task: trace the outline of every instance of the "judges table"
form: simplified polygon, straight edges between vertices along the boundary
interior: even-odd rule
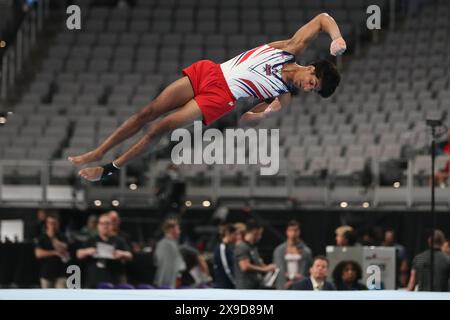
[[[39,263],[34,254],[34,243],[0,243],[0,287],[7,288],[13,287],[26,288],[34,288],[39,287]],[[151,255],[147,253],[135,253],[133,261],[127,264],[127,270],[128,278],[130,283],[152,283],[154,273],[154,269]],[[83,268],[83,263],[79,261],[73,260],[67,264],[75,264]],[[75,256],[75,251],[71,250],[73,256]]]

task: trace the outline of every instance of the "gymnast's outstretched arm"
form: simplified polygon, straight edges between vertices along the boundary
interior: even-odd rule
[[[335,20],[327,13],[321,13],[300,28],[290,39],[274,42],[269,45],[283,48],[283,50],[290,52],[296,55],[302,54],[307,47],[311,40],[315,38],[320,32],[327,32],[333,41],[330,47],[330,54],[335,55],[342,54],[346,49],[346,44],[342,36],[339,28]]]
[[[239,121],[240,124],[244,124],[251,123],[255,121],[263,119],[267,117],[274,112],[277,112],[281,110],[281,108],[289,106],[291,102],[292,98],[290,93],[286,93],[276,98],[270,103],[262,102],[258,104],[249,111],[242,115]]]

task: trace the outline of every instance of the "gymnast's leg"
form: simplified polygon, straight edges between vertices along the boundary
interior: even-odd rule
[[[93,150],[81,155],[67,158],[75,165],[82,165],[87,163],[101,160],[106,152],[112,148],[140,131],[145,124],[172,110],[179,108],[194,98],[194,92],[189,79],[187,76],[177,80],[164,89],[161,94],[138,112],[129,118],[117,129],[99,146]]]
[[[152,126],[141,139],[128,150],[118,158],[113,161],[114,166],[121,167],[147,149],[147,146],[155,139],[166,133],[178,128],[191,124],[196,120],[201,120],[203,115],[197,103],[194,99],[192,99],[183,106],[179,108],[174,112],[166,116]],[[103,167],[91,167],[80,170],[79,175],[84,178],[90,181],[96,181],[101,180],[104,169]]]

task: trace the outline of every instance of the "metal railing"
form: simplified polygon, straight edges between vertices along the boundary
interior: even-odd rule
[[[30,7],[17,32],[14,40],[6,44],[7,46],[1,62],[0,71],[0,101],[4,101],[8,99],[12,88],[14,85],[18,75],[22,73],[24,65],[30,56],[30,52],[36,43],[38,33],[42,31],[45,19],[49,14],[49,0],[40,0],[36,2],[36,6]]]
[[[127,171],[125,167],[117,177],[117,183],[113,185],[106,185],[84,182],[76,176],[75,168],[69,163],[57,161],[23,160],[0,160],[0,205],[19,206],[30,204],[45,206],[84,207],[92,206],[95,198],[105,203],[115,198],[123,205],[133,207],[139,202],[145,207],[149,207],[156,203],[153,187],[158,176],[151,175],[145,186],[139,186],[139,190],[130,190],[127,181]],[[414,203],[414,191],[416,187],[414,172],[414,159],[409,159],[405,174],[405,183],[398,188],[404,191],[405,198],[399,199],[398,203],[404,203],[404,208],[411,208]],[[218,166],[210,177],[211,182],[199,189],[207,190],[208,198],[203,200],[210,200],[216,203],[222,198],[221,191],[222,187],[220,169]],[[257,191],[260,186],[257,182],[258,170],[249,170],[248,183],[243,186],[248,189],[250,197],[242,194],[241,198],[251,201],[254,197],[258,198]],[[323,207],[331,207],[339,204],[330,202],[330,195],[334,188],[338,190],[339,186],[333,187],[329,180],[333,178],[332,172],[319,185],[324,191]],[[278,186],[287,190],[286,195],[279,198],[291,199],[296,186],[293,177],[293,165],[284,175],[284,183]],[[368,189],[368,195],[364,201],[368,201],[377,208],[376,192],[381,188],[392,188],[392,192],[396,192],[393,186],[381,186],[376,177],[374,183]],[[56,175],[53,170],[58,167],[66,167],[70,173],[63,177]],[[377,175],[380,165],[379,161],[373,161],[372,174]],[[442,190],[448,200],[447,206],[450,206],[450,187]],[[186,179],[186,189],[199,187]],[[362,186],[355,185],[350,187],[362,189]],[[22,168],[22,174],[18,174],[20,168]],[[24,174],[24,168],[29,171]],[[303,188],[310,185],[302,185]]]

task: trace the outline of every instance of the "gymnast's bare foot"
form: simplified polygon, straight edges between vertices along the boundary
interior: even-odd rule
[[[104,169],[101,167],[89,167],[91,168],[87,168],[80,170],[78,174],[83,178],[91,182],[98,181],[101,179],[102,175]]]
[[[88,163],[99,161],[102,159],[103,155],[100,153],[96,151],[91,151],[79,156],[69,157],[68,156],[68,160],[73,164],[77,166],[82,165]]]

